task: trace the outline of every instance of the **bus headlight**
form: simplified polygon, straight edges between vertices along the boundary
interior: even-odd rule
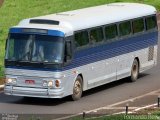
[[[43,87],[48,87],[52,88],[53,86],[53,81],[51,79],[50,81],[44,80],[43,83]]]
[[[55,80],[55,87],[58,88],[61,86],[61,81],[59,80]]]
[[[15,78],[6,78],[6,82],[5,80],[6,84],[16,84],[17,83],[17,79]]]
[[[48,81],[48,87],[53,87],[53,81]]]
[[[43,87],[56,88],[60,88],[61,86],[61,81],[59,80],[44,80],[42,86],[43,84]]]

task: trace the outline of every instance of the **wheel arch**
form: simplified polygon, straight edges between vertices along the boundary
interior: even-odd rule
[[[82,78],[82,87],[84,91],[84,81],[82,73],[81,73],[79,74],[78,74],[76,78],[79,76]]]
[[[139,70],[140,68],[140,62],[139,57],[135,57],[134,61],[136,59],[138,62]]]
[[[138,79],[140,66],[140,62],[138,57],[135,57],[132,64],[131,71],[130,81],[133,82],[134,82]],[[135,64],[135,62],[136,62],[136,63]]]

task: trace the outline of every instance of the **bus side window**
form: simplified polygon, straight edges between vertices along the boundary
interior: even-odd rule
[[[98,28],[92,29],[90,32],[90,39],[92,44],[96,43],[97,42],[101,42],[104,38],[103,31],[102,27],[100,27]]]
[[[115,23],[114,25],[110,25],[105,27],[105,36],[107,41],[108,41],[117,37],[118,35],[117,29],[117,25]]]
[[[79,32],[75,34],[75,46],[77,47],[81,47],[87,45],[89,42],[88,32],[86,31],[81,31],[83,32]]]
[[[119,28],[120,36],[125,36],[131,34],[131,25],[130,21],[126,21],[128,22],[124,22],[119,24]]]
[[[147,30],[150,30],[156,28],[157,26],[156,16],[150,16],[152,17],[147,17],[146,20],[146,26]]]
[[[141,19],[133,20],[132,25],[133,23],[133,33],[138,33],[144,31],[145,26],[144,28],[144,21],[142,17]]]

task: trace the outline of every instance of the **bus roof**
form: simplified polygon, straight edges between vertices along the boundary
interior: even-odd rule
[[[152,6],[144,4],[136,3],[112,3],[110,4],[102,5],[100,6],[92,7],[76,10],[65,12],[54,14],[48,15],[32,18],[26,19],[20,22],[18,26],[15,27],[19,27],[28,28],[49,29],[58,30],[63,32],[67,35],[65,36],[72,35],[74,31],[76,31],[89,28],[108,24],[126,20],[154,14],[156,14],[156,9]]]

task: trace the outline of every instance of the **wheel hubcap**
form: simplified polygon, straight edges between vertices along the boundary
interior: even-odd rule
[[[76,81],[75,84],[74,91],[75,95],[76,95],[80,94],[81,90],[81,85],[79,81]]]

